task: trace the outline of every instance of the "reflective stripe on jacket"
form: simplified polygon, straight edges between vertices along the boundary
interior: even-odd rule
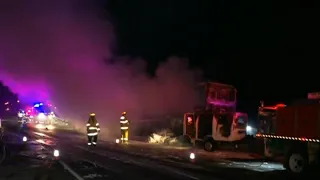
[[[99,123],[94,123],[96,124],[91,123],[87,123],[86,127],[87,125],[87,135],[90,136],[94,136],[99,134],[97,133],[101,130],[100,129]]]
[[[129,129],[129,121],[128,120],[125,116],[121,116],[120,121],[120,128],[121,130],[125,130]]]

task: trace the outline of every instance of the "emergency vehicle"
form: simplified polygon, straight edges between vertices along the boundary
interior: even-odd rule
[[[259,108],[258,114],[260,122],[260,126],[259,131],[256,135],[257,138],[262,138],[264,143],[264,155],[270,158],[277,158],[281,157],[284,167],[291,172],[300,173],[313,165],[319,165],[320,145],[319,147],[320,139],[320,93],[309,93],[308,99],[298,100],[291,105],[278,104],[278,105],[266,107],[263,102]]]
[[[51,109],[50,105],[40,102],[38,103],[33,103],[35,104],[31,107],[28,107],[26,111],[26,117],[28,117],[33,123],[37,124],[36,127],[40,129],[52,129],[56,118],[55,114]]]
[[[212,151],[219,147],[217,146],[223,142],[228,143],[232,142],[235,143],[245,138],[247,133],[246,131],[248,120],[247,114],[236,111],[237,98],[237,89],[230,85],[212,82],[207,82],[200,85],[205,88],[206,109],[198,109],[193,112],[187,113],[184,114],[184,125],[183,130],[184,136],[190,139],[192,143],[196,144],[200,142],[204,144],[204,149],[207,151]]]

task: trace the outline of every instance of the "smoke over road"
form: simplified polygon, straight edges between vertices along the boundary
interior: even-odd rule
[[[146,62],[140,59],[118,58],[110,51],[115,44],[115,39],[112,27],[106,20],[101,20],[97,14],[101,11],[92,0],[83,1],[77,0],[57,0],[51,1],[35,0],[23,1],[10,1],[1,1],[0,6],[1,15],[0,20],[1,25],[0,32],[0,80],[18,94],[21,100],[30,102],[40,100],[48,99],[57,106],[61,114],[82,124],[87,118],[88,114],[92,111],[96,112],[98,120],[103,124],[109,122],[118,122],[120,114],[123,110],[128,110],[130,119],[138,119],[146,115],[159,115],[169,113],[180,113],[192,109],[197,100],[194,89],[198,72],[189,70],[187,60],[175,57],[170,58],[164,63],[159,66],[156,72],[156,77],[150,77],[145,72]],[[112,63],[108,63],[106,59],[113,59]]]

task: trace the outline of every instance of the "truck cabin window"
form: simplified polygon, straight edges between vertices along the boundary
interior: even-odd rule
[[[222,89],[224,90],[217,91],[213,91],[210,93],[210,97],[213,99],[220,101],[229,102],[234,102],[236,97],[236,91],[234,90],[226,89]]]
[[[238,124],[246,124],[247,122],[246,117],[242,116],[239,116],[238,118],[238,122],[237,120]]]

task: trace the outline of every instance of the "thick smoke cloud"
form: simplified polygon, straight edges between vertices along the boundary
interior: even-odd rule
[[[120,113],[124,110],[128,111],[131,119],[135,121],[147,116],[154,116],[172,113],[182,113],[193,108],[197,100],[194,88],[197,73],[188,69],[187,60],[175,57],[170,58],[164,63],[159,66],[156,72],[156,77],[150,77],[145,72],[146,62],[140,59],[118,58],[110,51],[115,42],[115,38],[112,27],[106,20],[101,20],[98,15],[101,11],[93,0],[82,1],[78,0],[63,0],[45,1],[41,0],[15,1],[10,1],[1,1],[0,6],[1,15],[0,20],[1,25],[0,32],[0,79],[15,92],[19,94],[22,101],[27,102],[49,100],[57,106],[60,114],[82,125],[91,111],[96,112],[100,124],[106,124],[112,122],[118,123]],[[109,59],[115,60],[110,63]]]

